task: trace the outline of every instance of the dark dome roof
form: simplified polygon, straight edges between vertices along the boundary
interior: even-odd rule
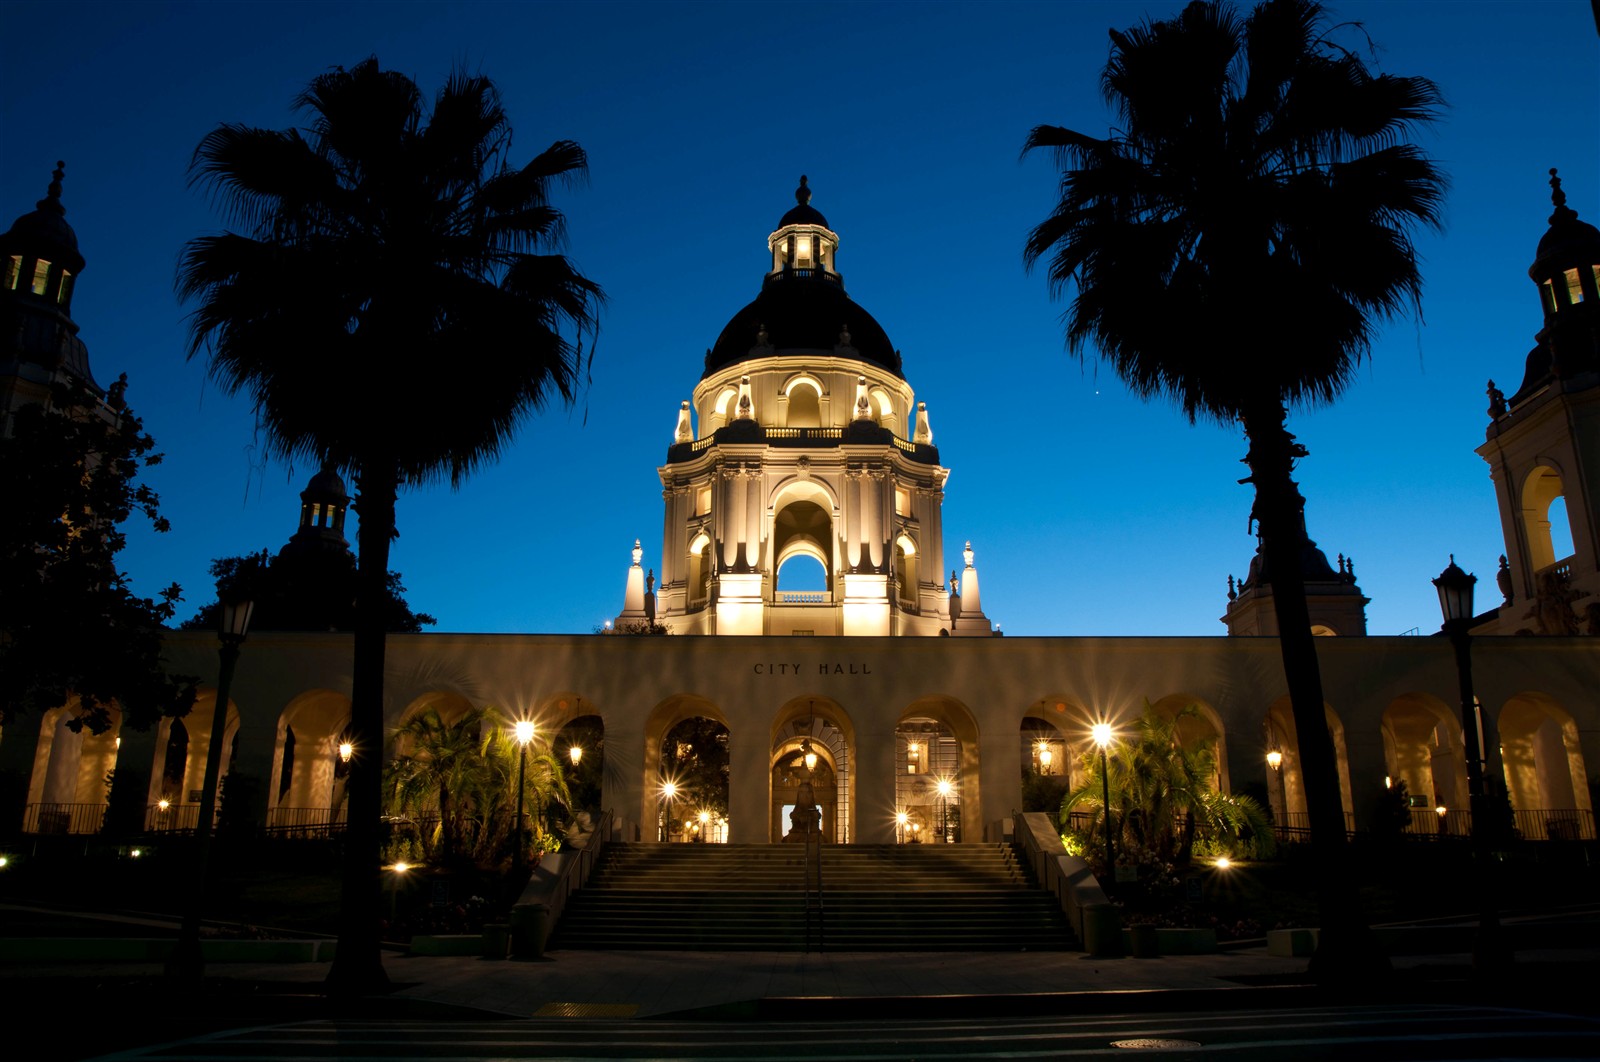
[[[806,176],[801,175],[800,184],[795,193],[798,205],[787,212],[780,220],[777,227],[781,229],[786,226],[796,224],[816,225],[825,228],[829,228],[826,218],[817,210],[809,205],[811,195]]]
[[[760,332],[765,328],[773,351],[812,350],[832,352],[839,343],[840,331],[849,330],[850,344],[859,358],[901,375],[901,359],[882,327],[870,314],[848,297],[835,277],[800,277],[779,275],[767,278],[758,297],[733,316],[707,355],[704,376],[750,358]]]
[[[35,210],[18,218],[0,240],[0,245],[9,253],[21,253],[60,263],[74,273],[81,272],[85,263],[79,251],[75,232],[65,220],[65,209],[60,201],[64,162],[58,162],[45,198],[38,201]]]
[[[304,492],[308,495],[319,495],[332,498],[347,499],[348,494],[343,480],[331,466],[325,466],[311,478]]]

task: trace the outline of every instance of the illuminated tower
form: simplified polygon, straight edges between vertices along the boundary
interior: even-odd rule
[[[1506,550],[1498,582],[1504,601],[1492,614],[1482,615],[1476,633],[1600,634],[1600,232],[1569,207],[1555,170],[1550,171],[1554,210],[1528,273],[1538,289],[1544,322],[1526,359],[1522,383],[1508,399],[1490,380],[1487,439],[1476,451],[1489,465],[1496,492]]]
[[[991,634],[989,622],[976,606],[952,620],[950,590],[944,582],[942,499],[949,471],[940,465],[927,412],[902,374],[902,359],[877,321],[847,295],[836,261],[840,237],[810,202],[811,192],[803,176],[793,206],[766,239],[771,263],[757,298],[733,316],[705,356],[704,372],[689,401],[682,402],[666,463],[659,470],[666,510],[655,620],[679,634],[933,635]],[[806,566],[817,576],[806,589],[790,589]],[[640,609],[630,583],[627,615]]]

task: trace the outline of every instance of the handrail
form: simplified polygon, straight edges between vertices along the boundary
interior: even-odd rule
[[[546,855],[534,869],[533,875],[513,909],[543,908],[543,932],[547,937],[564,911],[567,899],[586,884],[612,832],[614,812],[608,810],[603,812],[582,847]],[[543,944],[541,940],[537,949],[542,952]],[[513,923],[519,920],[513,912]]]
[[[101,830],[107,803],[67,802],[39,802],[27,804],[24,810],[23,833],[32,834],[94,834]]]
[[[821,850],[820,830],[811,829],[806,832],[804,848],[805,900],[805,933],[804,950],[809,953],[811,946],[813,919],[816,926],[817,949],[820,954],[825,948],[825,915],[820,854]]]
[[[1102,886],[1093,875],[1085,861],[1068,853],[1049,815],[1039,812],[1015,814],[1014,837],[1033,870],[1037,884],[1055,895],[1081,945],[1087,945],[1086,910],[1092,906],[1107,907],[1109,901]]]

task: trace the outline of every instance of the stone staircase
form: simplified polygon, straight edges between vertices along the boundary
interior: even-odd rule
[[[806,946],[804,848],[790,845],[709,845],[612,842],[606,846],[586,887],[572,895],[550,941],[555,948],[714,950],[800,950]],[[1055,898],[1036,887],[1009,845],[942,845],[826,846],[821,849],[824,949],[836,951],[994,950],[1064,950],[1078,947]]]

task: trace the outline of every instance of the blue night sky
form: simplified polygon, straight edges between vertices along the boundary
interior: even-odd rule
[[[181,582],[186,617],[213,592],[206,566],[214,557],[282,546],[297,522],[298,493],[314,469],[263,462],[247,400],[225,398],[185,356],[185,312],[172,295],[182,242],[221,227],[218,215],[185,181],[191,150],[219,122],[290,127],[292,97],[317,73],[373,55],[432,90],[458,65],[495,78],[516,128],[519,163],[560,137],[589,151],[591,181],[558,196],[570,219],[570,254],[610,295],[590,385],[579,408],[528,421],[506,458],[456,492],[445,485],[402,495],[393,558],[415,606],[454,631],[587,632],[620,610],[631,543],[642,538],[646,565],[661,569],[660,464],[707,347],[760,286],[769,234],[804,172],[841,243],[839,261],[850,295],[875,315],[899,348],[950,475],[944,512],[948,568],[972,539],[989,614],[1011,635],[1220,635],[1227,574],[1243,575],[1253,552],[1241,433],[1135,400],[1108,370],[1068,359],[1044,276],[1022,271],[1024,233],[1051,209],[1057,179],[1046,156],[1017,161],[1026,131],[1043,122],[1104,134],[1111,120],[1097,85],[1110,29],[1177,12],[1180,3],[433,4],[48,2],[0,5],[0,225],[33,208],[57,158],[67,160],[64,201],[88,262],[73,303],[100,384],[130,375],[129,400],[168,457],[146,477],[161,494],[170,534],[135,528],[122,562],[140,593]],[[1490,604],[1501,535],[1487,466],[1472,450],[1484,438],[1487,378],[1513,392],[1541,316],[1526,270],[1550,210],[1546,169],[1559,166],[1572,204],[1586,221],[1600,220],[1600,48],[1585,0],[1499,2],[1334,3],[1337,16],[1366,23],[1383,71],[1437,80],[1450,108],[1421,141],[1451,175],[1445,232],[1424,235],[1425,322],[1390,326],[1340,405],[1290,419],[1311,454],[1300,468],[1311,534],[1326,552],[1353,556],[1373,635],[1438,629],[1433,578],[1452,554],[1482,581],[1480,604]],[[427,418],[429,381],[417,379],[414,406],[394,416]],[[1225,351],[1229,336],[1195,337]]]

